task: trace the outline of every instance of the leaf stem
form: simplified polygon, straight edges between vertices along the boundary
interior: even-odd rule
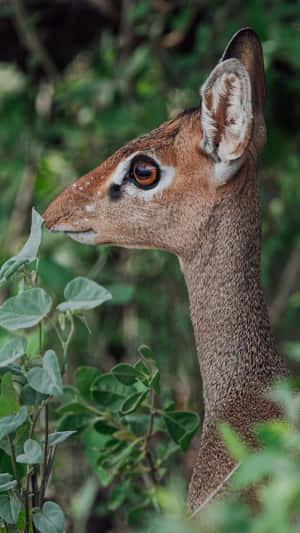
[[[71,312],[66,316],[69,320],[70,324],[70,328],[69,333],[66,340],[64,341],[63,342],[63,362],[61,372],[63,376],[65,372],[67,367],[67,358],[69,346],[75,330],[74,323],[74,318]]]
[[[12,467],[14,472],[15,478],[17,480],[18,488],[21,494],[22,487],[20,479],[17,471],[16,462],[15,452],[11,436],[9,434],[7,437],[8,439],[11,456]]]
[[[156,395],[154,390],[152,390],[151,401],[149,421],[147,432],[145,436],[143,447],[144,453],[145,451],[145,456],[149,465],[150,469],[149,473],[152,481],[155,486],[157,483],[156,474],[156,470],[155,466],[150,449],[149,448],[149,442],[152,435],[153,425],[154,414],[155,404]]]
[[[38,327],[38,333],[39,349],[39,353],[41,356],[42,350],[42,322],[43,321],[39,322]]]
[[[49,410],[47,402],[45,405],[45,435],[44,448],[44,452],[43,471],[41,484],[40,489],[40,500],[39,502],[41,508],[44,502],[44,501],[46,486],[47,475],[48,459],[48,446],[49,424]]]

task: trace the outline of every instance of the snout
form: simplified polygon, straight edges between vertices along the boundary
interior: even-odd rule
[[[88,180],[88,175],[76,182],[65,189],[59,196],[54,199],[46,210],[43,215],[45,227],[52,232],[61,232],[65,233],[73,239],[79,242],[89,244],[96,244],[97,233],[96,228],[96,214],[95,193],[90,186],[92,182]]]

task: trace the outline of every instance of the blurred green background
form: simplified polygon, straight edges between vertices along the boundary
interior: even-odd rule
[[[283,354],[300,353],[300,267],[300,1],[277,0],[240,2],[233,0],[211,2],[207,0],[1,0],[0,5],[0,161],[0,263],[19,250],[28,232],[32,204],[42,213],[51,200],[68,184],[99,164],[117,148],[131,139],[154,128],[183,109],[199,104],[199,89],[218,60],[229,39],[241,27],[252,26],[261,38],[264,52],[267,87],[266,117],[268,132],[268,142],[260,159],[259,169],[263,218],[262,275],[274,331]],[[91,326],[94,335],[89,335],[83,326],[78,326],[71,352],[68,380],[72,383],[74,369],[80,364],[94,365],[108,371],[115,362],[135,360],[137,346],[142,343],[149,344],[155,353],[162,372],[162,381],[165,393],[174,399],[179,409],[189,407],[201,412],[201,386],[185,287],[177,259],[167,253],[81,246],[63,237],[44,233],[40,274],[44,285],[61,297],[66,282],[76,275],[84,275],[97,281],[113,292],[114,299],[92,315]],[[81,513],[78,501],[86,501],[82,516],[91,503],[97,490],[93,479],[88,477],[86,460],[75,446],[59,459],[64,464],[55,481],[56,491],[73,517]],[[187,477],[198,445],[197,437],[182,467]],[[0,330],[0,344],[7,334]],[[49,331],[48,343],[56,342]],[[2,291],[0,301],[9,294]]]

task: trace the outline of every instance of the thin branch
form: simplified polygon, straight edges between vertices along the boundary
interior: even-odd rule
[[[283,272],[277,293],[269,310],[271,322],[273,325],[278,323],[285,308],[287,304],[289,296],[298,278],[298,275],[300,271],[300,245],[298,244],[292,251],[289,257]]]
[[[17,479],[18,487],[21,494],[22,487],[20,479],[17,471],[15,453],[14,448],[11,436],[9,434],[7,437],[8,439],[11,456],[11,461],[16,481]]]
[[[144,446],[145,455],[149,465],[150,469],[149,473],[152,481],[155,486],[157,484],[156,473],[156,469],[153,460],[151,452],[149,448],[149,442],[152,435],[154,414],[155,402],[156,395],[154,390],[152,390],[152,395],[150,413],[149,422],[147,431],[144,442]]]
[[[41,484],[40,489],[40,507],[42,507],[44,500],[46,488],[47,471],[48,463],[48,446],[49,424],[49,409],[47,404],[45,404],[45,433],[44,452],[43,471]]]
[[[48,461],[47,468],[45,484],[45,493],[47,488],[49,480],[51,474],[56,452],[57,447],[58,446],[54,445],[50,453],[50,456]]]
[[[60,76],[54,63],[43,45],[38,38],[37,32],[32,30],[29,26],[28,21],[28,17],[22,0],[9,0],[13,9],[16,30],[19,38],[24,44],[29,51],[37,56],[49,80],[54,81]]]

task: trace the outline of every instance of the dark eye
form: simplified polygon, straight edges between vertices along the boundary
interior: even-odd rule
[[[131,176],[138,186],[142,188],[150,188],[158,182],[160,173],[159,168],[155,161],[145,156],[144,157],[138,158],[133,161],[131,169]]]

